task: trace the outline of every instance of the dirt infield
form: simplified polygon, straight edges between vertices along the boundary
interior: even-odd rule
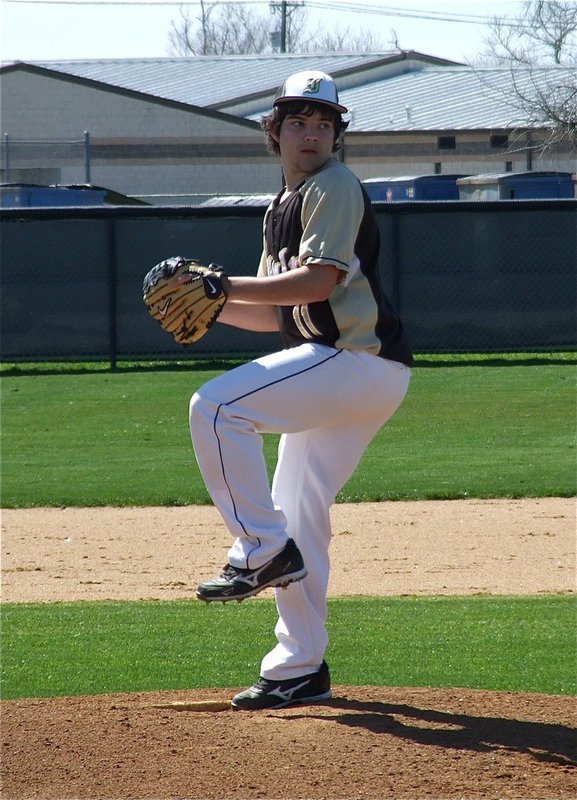
[[[228,711],[209,713],[153,708],[154,703],[208,698],[227,699],[238,689],[4,701],[2,705],[2,798],[6,800],[125,800],[217,800],[296,800],[467,799],[563,800],[577,797],[576,707],[575,698],[451,689],[335,686],[333,700],[321,705],[252,714]],[[535,500],[390,503],[334,507],[331,595],[476,594],[570,593],[575,591],[575,500],[550,498]],[[2,512],[2,602],[40,602],[87,599],[170,599],[192,597],[198,580],[214,573],[225,561],[229,539],[213,507],[157,509],[40,509]]]
[[[331,546],[332,574],[329,590],[332,596],[363,595],[531,594],[575,591],[576,503],[571,497],[512,500],[370,503],[357,505],[337,504],[332,511],[333,540]],[[230,537],[213,506],[180,508],[80,508],[5,510],[2,516],[2,601],[7,602],[31,602],[81,600],[156,599],[165,600],[193,597],[198,581],[211,575],[225,563]]]

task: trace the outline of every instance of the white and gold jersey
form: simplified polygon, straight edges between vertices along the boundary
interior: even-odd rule
[[[308,177],[281,203],[282,191],[267,210],[264,222],[264,247],[258,275],[273,275],[305,265],[330,264],[341,270],[343,276],[327,300],[291,307],[278,307],[279,326],[285,347],[293,347],[309,341],[341,349],[361,349],[411,366],[412,357],[401,322],[382,289],[379,267],[379,231],[371,203],[355,175],[338,160],[331,158],[320,170]]]

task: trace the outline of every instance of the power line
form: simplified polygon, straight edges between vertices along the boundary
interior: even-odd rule
[[[429,10],[413,8],[401,8],[390,6],[376,6],[359,3],[316,2],[313,0],[306,5],[313,8],[354,12],[378,15],[445,21],[474,24],[481,24],[490,22],[493,18],[482,15],[446,12],[437,12]]]
[[[482,15],[446,12],[437,12],[424,9],[374,5],[352,2],[318,2],[312,0],[302,3],[305,8],[377,15],[462,23],[463,24],[485,24],[490,22],[493,18]],[[200,6],[199,0],[3,0],[3,2],[18,5],[55,5],[140,7],[153,6]],[[271,6],[270,0],[234,0],[242,5]]]
[[[151,6],[201,6],[199,0],[1,0],[5,3],[17,5],[64,5],[87,6],[132,6],[136,7]],[[237,4],[246,5],[269,6],[269,0],[234,0]],[[222,5],[224,4],[215,2],[214,4]]]
[[[489,25],[495,18],[476,14],[443,12],[437,12],[426,9],[373,5],[354,2],[322,2],[318,0],[305,0],[301,5],[306,9],[337,11],[344,13],[358,13],[379,16],[475,25]],[[200,6],[200,0],[2,0],[5,4],[22,5],[50,5],[112,7],[130,7],[141,8],[145,7]],[[251,5],[269,8],[280,3],[272,3],[268,0],[232,0],[242,5]],[[507,19],[507,24],[513,28],[523,28],[527,26],[512,19]],[[216,1],[214,5],[223,5]]]
[[[136,7],[159,6],[181,6],[200,5],[200,3],[194,2],[183,2],[180,0],[3,0],[4,3],[18,5],[70,5],[82,7],[83,6],[113,6],[124,7],[131,6]],[[263,4],[255,0],[244,0],[243,4]]]

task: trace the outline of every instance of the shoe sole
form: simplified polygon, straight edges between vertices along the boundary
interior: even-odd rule
[[[237,594],[225,596],[220,596],[208,597],[204,596],[198,591],[195,593],[197,598],[207,603],[212,602],[229,602],[234,601],[241,602],[245,599],[255,596],[266,588],[273,588],[278,587],[285,588],[290,584],[301,580],[309,574],[305,566],[301,570],[287,575],[283,575],[271,580],[264,584],[249,590],[242,594]]]
[[[255,707],[236,705],[234,702],[234,698],[231,702],[232,709],[236,711],[248,711],[271,710],[285,708],[291,706],[313,704],[324,700],[328,700],[332,698],[332,690],[311,697],[296,699],[284,702],[280,702],[274,705]]]

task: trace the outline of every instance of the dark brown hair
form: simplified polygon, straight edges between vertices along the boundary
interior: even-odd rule
[[[344,121],[340,113],[325,104],[311,102],[307,100],[295,100],[280,103],[273,107],[272,113],[263,117],[261,121],[261,127],[265,134],[267,149],[275,155],[279,155],[280,151],[279,145],[270,132],[274,132],[278,136],[283,120],[288,116],[301,115],[310,116],[316,111],[322,110],[333,123],[334,137],[333,152],[338,151],[342,145],[340,138],[348,126],[348,121]]]

